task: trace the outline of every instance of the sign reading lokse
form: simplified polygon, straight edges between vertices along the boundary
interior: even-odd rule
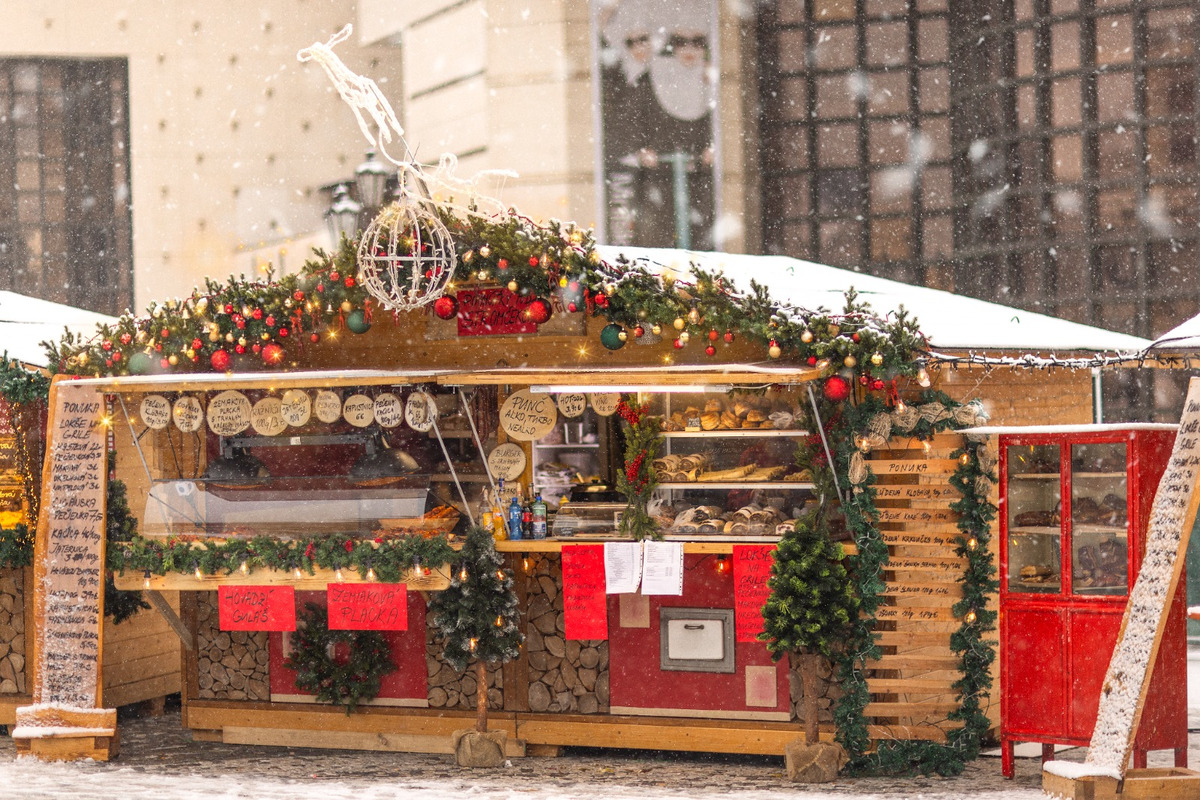
[[[100,391],[57,381],[51,388],[48,427],[50,446],[43,472],[43,494],[37,529],[34,593],[36,672],[32,706],[25,715],[18,711],[18,729],[30,738],[37,738],[38,707],[52,704],[94,712],[99,700],[105,516],[106,459],[105,430],[99,423],[104,414],[104,402]]]

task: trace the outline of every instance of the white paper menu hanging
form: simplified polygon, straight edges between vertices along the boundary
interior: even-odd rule
[[[682,595],[683,571],[683,542],[663,542],[645,540],[643,544],[642,595]]]
[[[606,594],[623,594],[636,592],[640,583],[642,570],[642,548],[639,542],[604,542],[604,554]]]

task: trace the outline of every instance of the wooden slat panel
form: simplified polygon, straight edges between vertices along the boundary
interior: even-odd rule
[[[959,661],[958,657],[954,655],[936,655],[902,653],[898,654],[885,654],[879,659],[866,661],[867,669],[888,670],[919,670],[923,669],[934,670],[957,670]]]
[[[312,576],[302,572],[299,578],[287,571],[260,569],[244,574],[238,572],[228,575],[203,575],[199,578],[179,573],[172,573],[160,576],[152,575],[149,579],[150,589],[162,591],[215,591],[219,586],[290,585],[298,589],[315,590],[325,590],[329,583],[373,583],[363,579],[353,570],[344,570],[340,579],[334,570],[317,569]],[[417,577],[405,575],[403,580],[409,591],[442,590],[449,586],[449,567],[443,566],[431,570],[430,574]],[[145,588],[145,577],[132,572],[113,576],[118,589],[139,590]]]
[[[880,522],[891,523],[904,523],[910,531],[917,528],[915,526],[929,526],[937,524],[956,524],[959,514],[947,510],[941,511],[928,509],[908,508],[882,508],[878,511]]]
[[[930,645],[948,645],[950,634],[926,631],[877,631],[875,635],[877,643],[883,646],[897,646],[920,647]]]
[[[948,532],[932,532],[925,530],[918,531],[896,530],[880,530],[881,537],[886,544],[891,545],[911,547],[938,547],[944,550],[943,557],[953,554],[953,548],[957,546],[956,535]]]
[[[876,616],[879,621],[956,621],[955,617],[951,614],[948,608],[913,606],[908,607],[880,606],[877,611]]]
[[[961,499],[961,493],[949,485],[943,483],[929,484],[887,484],[877,483],[875,486],[877,502],[904,501],[942,501],[946,503],[953,502]]]
[[[931,716],[943,716],[947,713],[958,709],[958,703],[954,701],[935,701],[914,703],[910,702],[888,702],[881,701],[868,703],[865,709],[865,715],[869,717],[894,717],[927,718]]]
[[[951,583],[933,584],[923,583],[887,583],[884,588],[882,595],[907,600],[916,600],[926,604],[940,606],[944,605],[948,606],[956,603],[963,598],[962,586]]]
[[[956,694],[949,681],[940,679],[918,678],[871,678],[868,682],[869,693],[876,694],[920,693],[933,695]]]
[[[909,459],[869,460],[868,464],[871,470],[877,475],[905,475],[912,476],[935,475],[943,476],[953,474],[960,464],[957,459],[932,459]]]

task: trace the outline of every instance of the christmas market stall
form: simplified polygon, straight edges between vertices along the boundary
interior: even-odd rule
[[[839,744],[854,771],[959,771],[997,722],[996,441],[960,432],[983,422],[1087,423],[1091,416],[1092,369],[1121,363],[1145,342],[1033,314],[791,259],[597,248],[586,230],[504,214],[463,213],[410,202],[386,210],[357,240],[315,255],[293,276],[217,281],[54,347],[44,497],[37,535],[39,679],[13,733],[20,749],[47,757],[111,756],[116,730],[109,697],[97,688],[117,659],[102,657],[102,599],[80,588],[110,569],[118,589],[180,594],[178,609],[160,606],[181,638],[183,723],[198,738],[233,743],[451,752],[456,730],[488,732],[501,756],[551,754],[570,745],[778,754],[797,738]],[[112,435],[137,534],[105,535],[105,437]]]
[[[27,640],[33,611],[31,601],[33,541],[31,521],[37,518],[41,488],[40,471],[44,453],[45,401],[49,382],[44,341],[58,341],[67,330],[67,336],[91,336],[99,325],[116,323],[113,317],[12,292],[0,291],[0,349],[5,354],[0,370],[0,527],[4,532],[0,537],[0,725],[13,725],[16,707],[30,704],[32,679],[31,646]],[[105,644],[112,659],[119,662],[105,674],[105,699],[117,705],[158,700],[179,690],[178,639],[163,620],[135,597],[111,590],[107,611]],[[109,525],[124,530],[131,520],[124,507],[122,483],[111,482]]]

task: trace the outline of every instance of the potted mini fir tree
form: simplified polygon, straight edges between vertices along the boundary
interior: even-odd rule
[[[799,519],[793,529],[784,535],[778,545],[769,583],[771,594],[763,608],[764,630],[760,637],[776,661],[785,654],[795,659],[800,672],[804,697],[805,723],[804,748],[789,747],[787,755],[789,776],[801,780],[833,780],[845,757],[836,744],[821,745],[818,740],[817,676],[838,642],[847,635],[851,621],[858,611],[858,601],[843,563],[844,551],[829,538],[825,514],[818,508]],[[798,777],[793,761],[823,765],[805,775],[820,774],[824,778]]]
[[[435,595],[430,607],[434,625],[444,639],[444,658],[455,670],[464,671],[472,662],[475,670],[477,715],[474,729],[454,732],[456,759],[460,766],[501,766],[504,762],[505,731],[488,731],[487,666],[507,663],[517,656],[524,637],[519,628],[519,614],[511,576],[503,568],[503,561],[496,551],[491,532],[474,526],[468,531],[464,545],[454,566],[449,587]]]

